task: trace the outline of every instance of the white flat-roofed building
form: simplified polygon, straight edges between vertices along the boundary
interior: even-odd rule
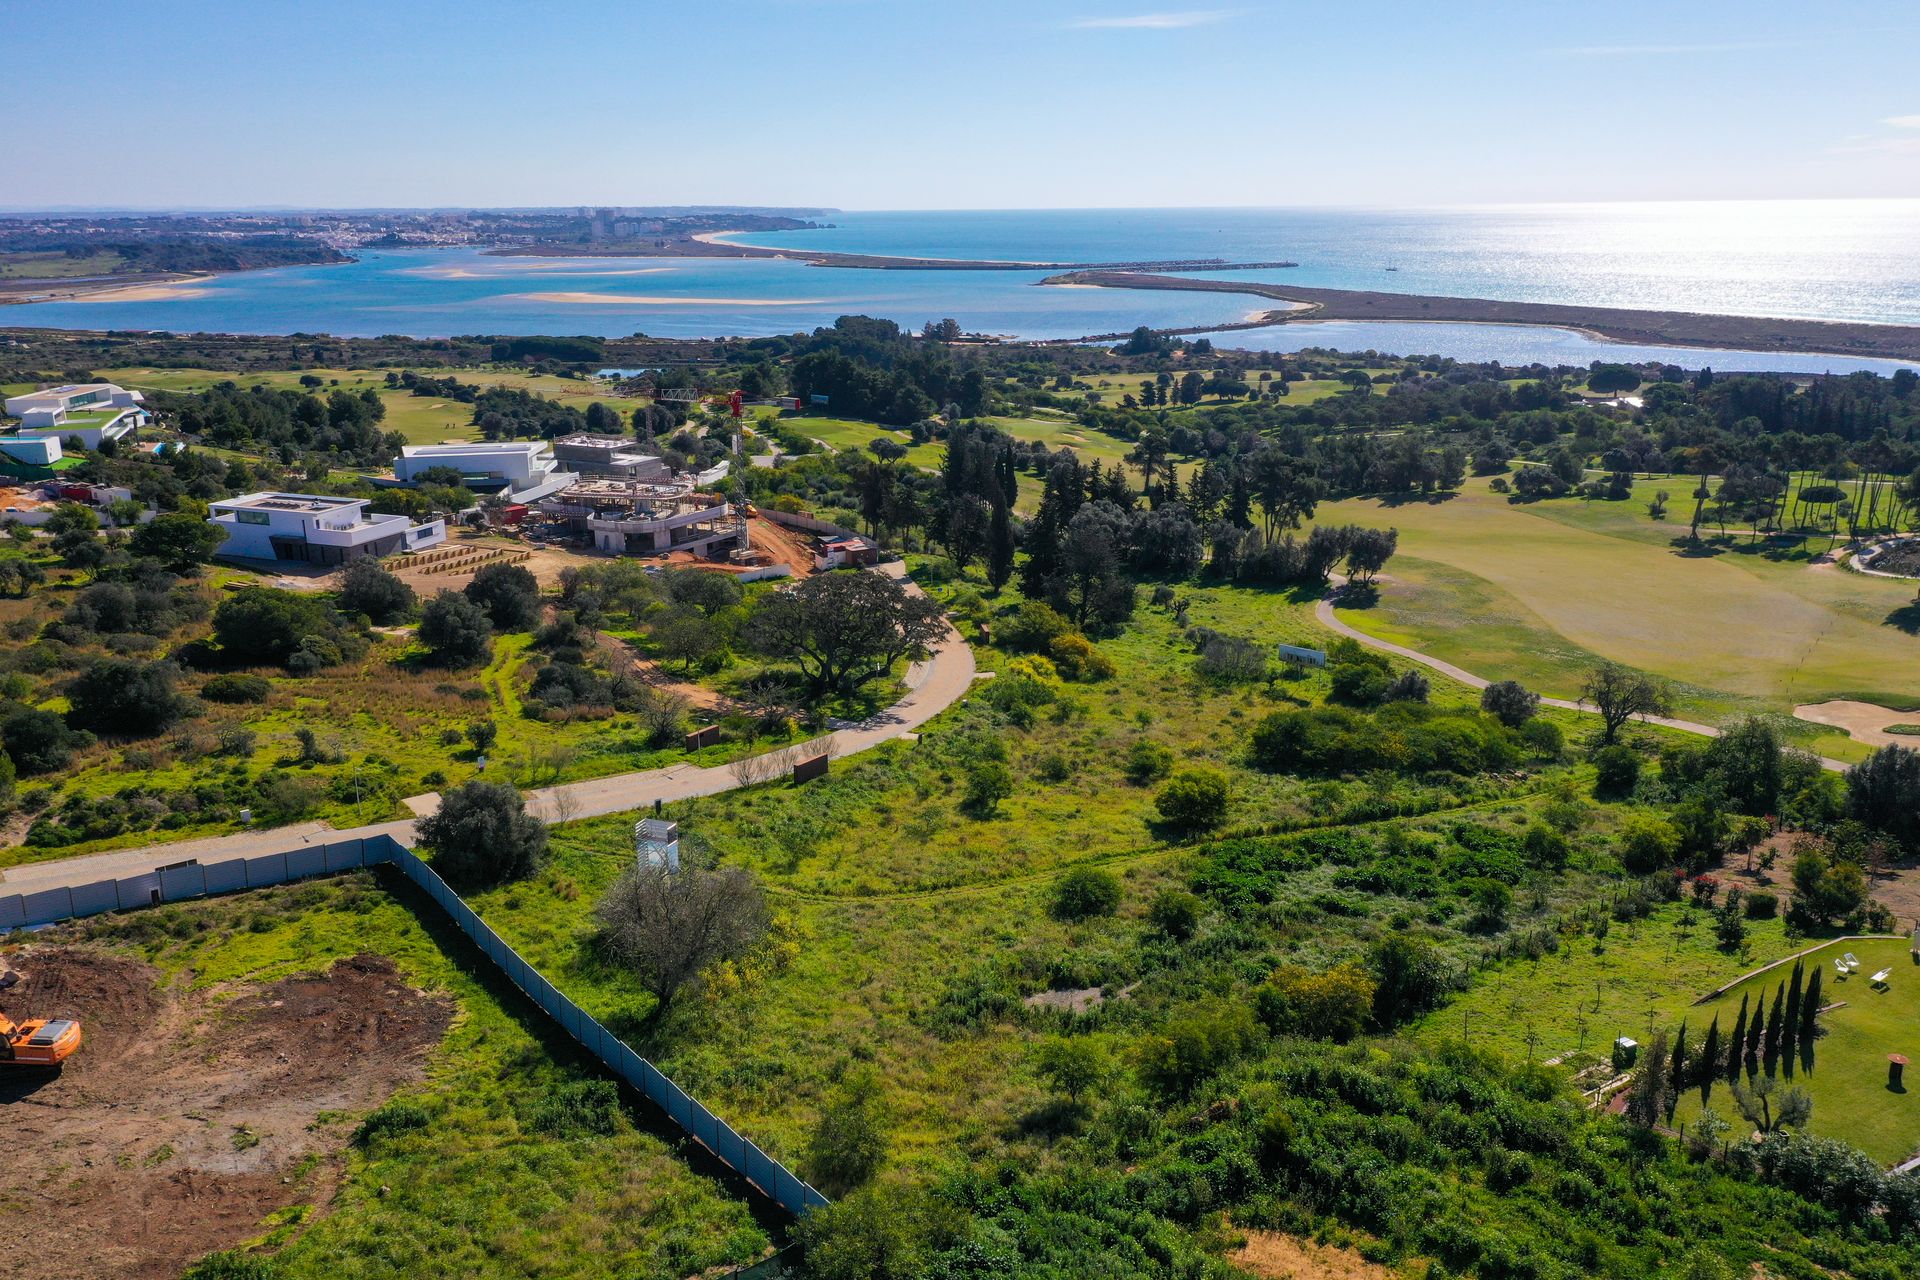
[[[438,518],[419,524],[402,515],[367,513],[368,499],[272,492],[258,492],[210,503],[210,522],[227,535],[217,554],[228,557],[334,565],[433,546],[446,541],[446,522]]]
[[[546,441],[507,441],[503,442],[408,445],[394,462],[394,475],[402,481],[413,482],[423,473],[436,468],[450,468],[461,473],[463,483],[476,490],[520,492],[543,484],[558,471],[554,453]]]
[[[98,449],[103,440],[118,440],[132,433],[149,419],[141,392],[128,390],[111,383],[70,384],[8,397],[5,402],[6,413],[23,419],[17,437],[50,437],[62,440],[78,439],[86,449]]]

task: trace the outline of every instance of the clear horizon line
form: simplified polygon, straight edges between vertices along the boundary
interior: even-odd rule
[[[1401,211],[1708,204],[1920,203],[1920,194],[1910,195],[1730,196],[1623,197],[1593,199],[1454,201],[1431,203],[1391,203],[1359,201],[1220,204],[972,206],[939,205],[848,207],[800,204],[734,203],[715,201],[641,206],[619,201],[568,201],[542,205],[465,203],[407,204],[327,204],[301,203],[176,205],[0,205],[0,216],[119,216],[322,213],[327,214],[401,214],[486,212],[553,213],[585,208],[695,209],[758,214],[779,213],[837,214],[920,213],[1180,212],[1322,210]]]

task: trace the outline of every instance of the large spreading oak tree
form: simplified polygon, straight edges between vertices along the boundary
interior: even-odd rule
[[[815,691],[848,693],[867,680],[883,674],[900,658],[921,656],[946,633],[946,624],[936,602],[906,590],[896,579],[873,571],[839,571],[809,578],[794,587],[767,597],[756,609],[748,624],[748,639],[761,653],[795,662]]]

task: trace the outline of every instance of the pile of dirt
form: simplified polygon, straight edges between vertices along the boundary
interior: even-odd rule
[[[2,1008],[80,1018],[86,1041],[60,1074],[0,1078],[0,1121],[9,1137],[9,1189],[0,1199],[0,1231],[32,1243],[36,1269],[51,1276],[176,1277],[192,1259],[257,1235],[262,1218],[294,1203],[326,1208],[350,1124],[313,1125],[323,1111],[361,1115],[422,1074],[425,1055],[443,1036],[453,1015],[450,1002],[410,989],[389,960],[365,954],[339,961],[326,971],[261,986],[243,983],[192,990],[162,985],[158,972],[133,960],[80,948],[30,950],[8,959],[29,978]]]

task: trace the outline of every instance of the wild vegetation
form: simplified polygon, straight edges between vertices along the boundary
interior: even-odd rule
[[[736,468],[734,494],[862,525],[891,545],[992,675],[917,735],[843,760],[805,787],[761,781],[670,808],[683,830],[680,869],[634,865],[631,814],[541,828],[483,755],[515,760],[513,782],[587,776],[687,758],[672,742],[689,710],[642,675],[661,665],[729,698],[721,759],[891,702],[902,661],[939,632],[937,611],[876,574],[825,573],[791,589],[611,562],[572,569],[548,592],[509,566],[423,599],[378,570],[356,570],[336,593],[296,595],[203,565],[185,540],[149,534],[143,550],[74,516],[0,551],[24,587],[1,737],[41,832],[73,849],[121,838],[189,791],[215,815],[324,784],[335,814],[372,777],[383,814],[412,787],[447,795],[421,839],[482,915],[574,998],[837,1202],[798,1227],[809,1270],[823,1279],[982,1275],[1228,1276],[1239,1232],[1340,1239],[1376,1262],[1432,1276],[1908,1275],[1920,1264],[1920,1200],[1882,1166],[1920,1148],[1920,1128],[1861,1083],[1902,1020],[1820,1013],[1808,966],[1744,979],[1709,1008],[1691,1002],[1800,947],[1893,925],[1873,890],[1919,851],[1920,754],[1887,746],[1844,775],[1823,768],[1763,690],[1693,677],[1743,641],[1705,636],[1718,602],[1701,596],[1640,648],[1542,642],[1547,626],[1454,596],[1455,625],[1404,634],[1499,680],[1484,692],[1327,632],[1316,607],[1338,583],[1349,620],[1458,589],[1449,543],[1542,598],[1632,615],[1595,585],[1625,580],[1639,599],[1698,590],[1687,569],[1751,558],[1755,609],[1826,595],[1849,655],[1906,641],[1874,585],[1803,566],[1813,541],[1912,520],[1913,380],[1686,378],[1671,370],[1525,371],[1312,352],[1278,362],[1140,334],[1114,351],[980,348],[853,317],[814,334],[725,345],[665,376],[709,391],[794,392],[874,420],[775,468]],[[204,392],[243,454],[87,460],[173,513],[257,475],[321,474],[346,459],[325,399],[274,388],[256,425],[239,390]],[[566,405],[525,388],[466,392],[452,364],[352,399],[445,398],[486,434],[623,431],[704,460],[720,445],[709,410]],[[349,1160],[352,1179],[405,1174],[434,1158],[403,1116]],[[1707,481],[1687,530],[1644,490],[1674,473]],[[1707,702],[1728,732],[1708,741],[1635,718]],[[245,1258],[269,1276],[306,1273],[320,1230]],[[731,1211],[700,1202],[701,1246],[670,1257],[689,1271],[742,1253],[708,1245]],[[1787,644],[1740,661],[1753,676],[1831,665]],[[532,368],[585,355],[561,341],[488,351]],[[1792,496],[1743,497],[1743,467],[1783,476]],[[1760,1137],[1737,1142],[1704,1115],[1731,1105]],[[260,735],[291,730],[294,754],[261,768]],[[1323,652],[1325,666],[1281,662],[1275,641]],[[320,707],[378,749],[304,722]],[[1540,693],[1583,697],[1597,715],[1547,706]],[[1620,1115],[1607,1110],[1609,1082],[1632,1069]],[[532,1083],[555,1112],[580,1095]],[[1640,407],[1581,400],[1635,389]]]

